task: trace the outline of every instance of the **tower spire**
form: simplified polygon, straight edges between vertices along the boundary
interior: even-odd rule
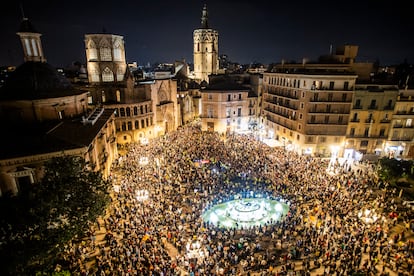
[[[20,8],[22,16],[22,19],[25,19],[26,18],[24,12],[23,5],[24,4],[20,3]]]
[[[202,10],[201,26],[203,29],[207,29],[209,28],[208,23],[208,17],[207,6],[208,5],[204,4],[203,11]]]

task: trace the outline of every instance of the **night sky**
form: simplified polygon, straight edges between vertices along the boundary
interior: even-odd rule
[[[126,50],[127,62],[135,61],[141,65],[158,62],[171,62],[184,59],[189,63],[193,63],[193,30],[200,27],[201,12],[204,4],[208,7],[210,27],[219,31],[219,54],[226,54],[231,61],[245,64],[255,62],[267,64],[283,60],[290,61],[301,61],[303,57],[314,61],[321,55],[329,54],[330,44],[334,47],[346,44],[359,45],[358,62],[373,62],[377,60],[383,65],[399,64],[405,60],[414,64],[414,17],[408,5],[410,1],[398,0],[388,1],[378,0],[316,1],[304,0],[272,1],[266,0],[242,1],[230,0],[184,0],[168,1],[152,0],[142,1],[116,0],[90,1],[86,0],[52,1],[39,0],[33,1],[11,1],[0,4],[0,65],[19,65],[24,61],[20,42],[16,34],[22,18],[21,3],[25,15],[42,35],[43,48],[47,62],[56,67],[69,65],[75,61],[85,62],[84,34],[99,33],[105,32],[124,36]]]

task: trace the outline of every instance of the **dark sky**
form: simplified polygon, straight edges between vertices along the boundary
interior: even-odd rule
[[[345,1],[307,0],[272,1],[268,0],[203,0],[179,0],[171,1],[149,0],[110,0],[94,1],[82,0],[56,1],[36,0],[12,0],[0,5],[0,65],[19,65],[24,61],[20,43],[16,34],[22,18],[21,2],[25,15],[42,35],[43,49],[48,62],[56,67],[68,65],[75,61],[85,62],[84,34],[107,32],[124,36],[127,61],[142,64],[157,62],[172,62],[183,59],[192,64],[193,30],[199,27],[202,7],[207,3],[210,26],[219,32],[219,54],[227,54],[231,61],[242,63],[260,62],[266,64],[283,60],[301,61],[303,57],[315,61],[320,55],[329,54],[330,45],[334,47],[345,44],[359,45],[359,51],[357,60],[361,62],[373,62],[378,60],[382,66],[402,63],[405,59],[414,64],[414,16],[408,5],[409,1],[399,0],[388,1],[378,0],[349,0]]]

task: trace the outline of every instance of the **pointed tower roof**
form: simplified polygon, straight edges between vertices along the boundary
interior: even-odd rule
[[[207,5],[205,4],[202,11],[201,24],[201,28],[206,29],[208,29],[209,28],[208,23],[208,16]]]
[[[23,18],[23,19],[18,30],[18,33],[39,33],[33,26],[29,20],[27,19],[29,18]]]

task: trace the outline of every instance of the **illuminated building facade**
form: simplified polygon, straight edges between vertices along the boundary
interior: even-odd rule
[[[202,130],[213,131],[220,133],[227,133],[227,134],[235,132],[243,133],[249,130],[249,122],[256,118],[256,114],[254,113],[257,100],[257,96],[247,88],[233,83],[220,83],[218,84],[211,85],[201,90],[201,97],[202,109],[200,117],[201,118]]]
[[[345,157],[354,157],[354,151],[364,154],[368,154],[383,155],[385,144],[389,136],[393,115],[398,93],[398,87],[391,85],[380,85],[368,84],[370,85],[356,84],[347,131],[345,145],[344,143]]]
[[[127,66],[125,55],[124,41],[122,36],[111,34],[85,34],[85,41],[87,65],[89,83],[106,83],[121,82],[124,80]]]
[[[193,47],[194,61],[194,77],[197,82],[202,82],[204,81],[208,83],[210,74],[216,74],[219,67],[218,44],[218,32],[210,28],[208,24],[208,17],[207,8],[205,4],[202,13],[201,24],[201,28],[194,30],[193,35],[194,49]]]
[[[332,152],[338,153],[340,147],[345,141],[345,137],[357,75],[349,71],[346,66],[307,64],[295,64],[289,65],[281,64],[275,66],[271,71],[263,74],[262,115],[265,121],[268,138],[276,139],[286,148],[302,154],[310,154],[318,156],[330,156]]]
[[[388,140],[385,144],[384,150],[385,155],[390,157],[411,159],[414,158],[414,89],[401,89],[399,92],[392,115]]]
[[[88,102],[92,105],[102,105],[115,110],[117,137],[118,143],[123,144],[146,141],[176,129],[178,125],[177,88],[177,82],[170,77],[151,80],[136,81],[128,69],[125,57],[125,51],[123,37],[118,35],[108,34],[86,34],[85,39],[89,86],[83,88],[89,92]]]

